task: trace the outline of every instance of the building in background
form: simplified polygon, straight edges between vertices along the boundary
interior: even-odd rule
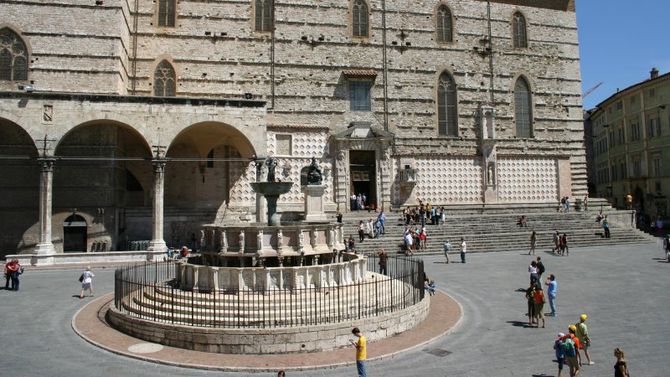
[[[573,0],[423,1],[342,0],[331,2],[253,0],[208,2],[103,0],[86,2],[65,0],[57,3],[4,2],[0,14],[0,235],[0,254],[35,251],[39,253],[122,250],[198,244],[202,224],[217,221],[251,221],[263,208],[249,184],[263,176],[262,163],[269,155],[276,158],[278,178],[295,183],[292,190],[281,198],[279,209],[287,218],[303,209],[300,171],[315,156],[325,174],[326,210],[349,211],[351,195],[365,194],[368,208],[398,208],[423,201],[438,205],[509,205],[555,203],[563,196],[583,197],[587,192],[577,28]]]
[[[615,207],[624,208],[630,206],[638,211],[640,215],[641,226],[649,225],[659,217],[668,217],[668,202],[670,195],[670,72],[662,75],[654,67],[648,79],[617,92],[588,112],[587,122],[591,124],[593,157],[588,160],[595,172],[595,188],[598,196],[608,199]]]

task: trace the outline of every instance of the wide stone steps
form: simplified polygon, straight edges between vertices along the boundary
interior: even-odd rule
[[[314,289],[297,293],[283,290],[269,291],[265,294],[258,292],[250,293],[228,294],[224,292],[206,293],[182,291],[165,286],[149,287],[143,292],[137,292],[125,298],[122,303],[124,310],[139,317],[165,322],[220,327],[234,327],[242,323],[246,326],[289,326],[299,324],[308,324],[317,316],[320,322],[333,320],[332,322],[376,314],[395,307],[409,295],[417,293],[408,285],[376,273],[368,273],[365,283],[379,283],[337,287]]]
[[[650,242],[650,238],[635,229],[610,223],[611,238],[607,239],[603,238],[603,228],[595,220],[597,211],[560,213],[556,212],[528,213],[527,227],[516,226],[518,210],[514,215],[503,213],[489,213],[481,215],[462,214],[457,216],[448,216],[445,225],[426,225],[428,240],[426,249],[420,253],[442,253],[442,243],[448,239],[453,245],[452,251],[456,253],[460,251],[460,240],[463,236],[468,244],[468,252],[482,252],[516,250],[528,250],[530,234],[533,229],[537,232],[537,250],[549,250],[553,248],[553,235],[555,230],[568,235],[568,247],[581,247]],[[376,239],[366,239],[363,243],[358,242],[358,221],[351,219],[345,220],[344,229],[345,240],[350,234],[354,237],[357,252],[372,253],[384,248],[388,252],[401,251],[403,242],[402,235],[406,226],[397,213],[387,214],[386,234]]]

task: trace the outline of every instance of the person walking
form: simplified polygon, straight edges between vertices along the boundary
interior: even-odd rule
[[[527,300],[528,320],[528,326],[531,327],[535,322],[536,317],[534,312],[535,308],[534,303],[534,292],[536,288],[536,284],[532,281],[528,288],[526,291],[525,296]]]
[[[603,219],[601,221],[601,225],[603,229],[605,238],[610,238],[610,234],[609,223],[607,217],[607,215],[605,215]]]
[[[538,328],[540,320],[542,321],[542,328],[545,328],[545,319],[543,309],[545,301],[544,293],[542,289],[536,284],[536,286],[533,292],[533,299],[534,313],[536,325]]]
[[[580,370],[579,354],[577,350],[579,346],[579,340],[574,334],[574,326],[569,326],[569,333],[565,336],[563,338],[561,342],[561,346],[565,355],[565,360],[570,369],[570,377],[575,377],[579,374]]]
[[[528,255],[535,255],[535,251],[537,242],[537,238],[536,231],[533,230],[530,237],[530,249]]]
[[[342,213],[338,210],[336,214],[336,219],[337,223],[342,223],[343,217]]]
[[[465,264],[466,262],[467,245],[465,239],[463,238],[461,238],[461,252],[460,250],[461,263]]]
[[[563,367],[565,363],[565,355],[562,345],[561,347],[561,342],[565,334],[561,332],[559,332],[555,340],[554,345],[556,360],[558,364],[558,373],[556,377],[562,377],[562,373]]]
[[[378,255],[379,259],[378,265],[379,263],[380,274],[386,275],[387,273],[387,267],[388,257],[387,253],[385,253],[384,249],[381,249]]]
[[[421,249],[423,251],[425,251],[427,244],[427,238],[426,227],[422,227],[420,230],[418,237],[420,239]]]
[[[82,285],[81,291],[79,297],[81,299],[83,299],[85,290],[89,290],[89,293],[90,297],[93,297],[92,280],[92,279],[95,275],[91,272],[90,266],[87,266],[85,271],[82,274],[80,278]]]
[[[541,258],[539,255],[536,259],[536,263],[538,280],[538,284],[541,284],[542,280],[542,276],[545,271],[545,267],[541,260]]]
[[[17,291],[19,290],[19,284],[20,282],[19,277],[23,272],[24,270],[17,259],[13,259],[5,265],[5,269],[6,283],[5,289]],[[11,288],[10,285],[10,281],[11,283]]]
[[[380,230],[381,234],[385,234],[385,228],[386,216],[383,209],[382,209],[379,214],[378,217],[378,221],[380,225]]]
[[[13,260],[8,261],[4,266],[4,275],[6,279],[5,289],[10,291],[11,275],[11,269],[13,269]],[[13,286],[11,288],[13,291]]]
[[[547,279],[545,283],[547,286],[547,295],[549,302],[551,310],[551,315],[552,317],[556,316],[557,311],[556,308],[556,303],[557,291],[558,285],[554,274],[550,274]]]
[[[614,355],[617,360],[614,366],[615,374],[614,372],[614,377],[630,377],[627,367],[627,364],[625,358],[624,350],[618,347],[614,349]]]
[[[536,261],[531,261],[531,262],[528,268],[528,271],[530,275],[530,284],[536,284],[539,280],[537,273],[537,265]]]
[[[560,236],[558,230],[555,230],[553,237],[554,248],[552,248],[552,253],[556,252],[554,253],[560,254]]]
[[[567,235],[568,234],[564,233],[563,234],[560,239],[561,255],[564,255],[569,256],[569,251]]]
[[[663,245],[665,253],[665,256],[669,264],[670,262],[670,234],[666,234],[663,241]]]
[[[452,249],[452,245],[450,244],[449,240],[445,240],[444,244],[443,245],[443,249],[446,260],[446,263],[449,264],[449,251],[450,253]]]
[[[362,219],[359,223],[358,227],[359,241],[359,242],[363,242],[365,237],[365,227],[366,227],[363,220]]]
[[[588,350],[590,346],[590,338],[588,333],[588,329],[586,323],[585,323],[588,317],[586,314],[581,314],[579,323],[575,324],[575,335],[579,338],[580,342],[580,346],[578,350],[583,350],[588,365],[592,365],[595,363],[591,359]]]
[[[356,349],[356,361],[358,376],[361,377],[367,377],[366,370],[367,346],[366,338],[361,332],[359,328],[356,327],[352,329],[352,334],[359,339],[355,342],[352,340],[350,341]]]

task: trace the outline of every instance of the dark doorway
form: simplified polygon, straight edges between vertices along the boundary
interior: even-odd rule
[[[352,194],[364,194],[366,197],[365,208],[375,208],[377,203],[376,182],[376,160],[374,151],[350,151],[350,169],[351,175],[350,179],[351,183],[350,189]]]
[[[73,214],[66,219],[64,223],[64,229],[63,252],[87,252],[87,225],[85,219],[79,215]]]

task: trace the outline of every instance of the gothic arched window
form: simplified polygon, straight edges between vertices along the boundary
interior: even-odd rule
[[[354,0],[353,5],[352,19],[353,33],[353,37],[369,37],[368,7],[365,1],[361,0]]]
[[[527,30],[527,26],[525,17],[519,12],[516,12],[513,17],[512,25],[513,27],[513,47],[518,48],[524,48],[528,47]]]
[[[274,8],[273,0],[255,0],[255,31],[262,32],[268,32],[272,31],[273,27],[273,6]]]
[[[455,82],[451,75],[445,72],[440,75],[438,86],[438,127],[439,135],[444,136],[458,136],[457,90]]]
[[[5,81],[23,81],[28,79],[28,53],[27,48],[21,37],[9,28],[2,28],[0,31],[0,80]]]
[[[166,60],[162,60],[158,65],[155,70],[154,75],[154,96],[176,96],[176,76],[175,71],[171,64]]]
[[[453,42],[452,14],[450,10],[447,6],[443,4],[438,8],[436,16],[437,20],[437,42]]]
[[[522,77],[519,77],[516,82],[514,92],[515,110],[515,114],[516,136],[520,138],[528,138],[533,137],[532,126],[532,100],[530,87],[526,79]]]
[[[158,0],[158,26],[167,27],[174,27],[175,25],[176,13],[175,9],[176,5],[176,0]]]

